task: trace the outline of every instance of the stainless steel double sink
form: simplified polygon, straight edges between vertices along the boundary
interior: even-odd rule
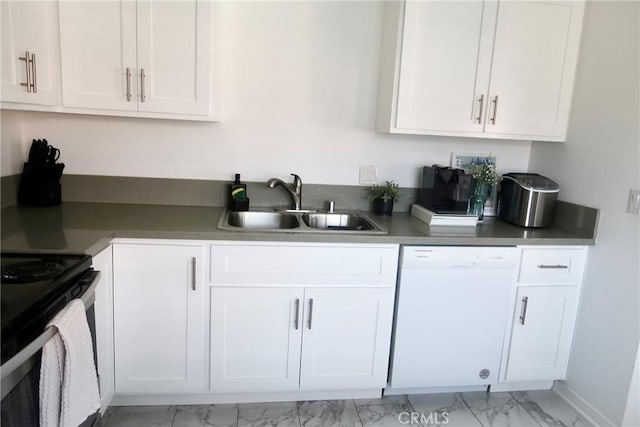
[[[236,212],[226,209],[221,216],[218,225],[219,229],[235,231],[293,232],[300,233],[326,233],[333,232],[343,234],[387,234],[388,230],[365,213],[328,213],[300,211],[287,211],[283,212],[267,211],[252,211]]]

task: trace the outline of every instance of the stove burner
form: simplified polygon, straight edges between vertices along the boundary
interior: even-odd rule
[[[65,265],[62,261],[54,260],[38,260],[15,263],[2,267],[1,276],[4,283],[27,283],[50,279],[54,278],[61,274],[65,269]]]

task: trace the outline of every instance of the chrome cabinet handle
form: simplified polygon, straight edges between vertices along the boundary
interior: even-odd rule
[[[31,60],[30,60],[32,68],[32,83],[31,81],[32,89],[33,93],[37,93],[37,79],[36,60],[36,56],[33,52],[31,55]]]
[[[297,298],[296,297],[295,304],[295,314],[294,325],[294,329],[297,330],[299,329],[299,314],[300,300]]]
[[[20,83],[20,86],[26,87],[28,93],[32,93],[31,73],[30,62],[30,58],[31,56],[29,51],[25,51],[25,55],[26,56],[17,58],[21,61],[25,61],[26,79],[26,83]]]
[[[540,269],[567,269],[570,267],[567,265],[559,265],[561,264],[555,265],[547,265],[541,264],[537,266]]]
[[[131,88],[131,76],[132,78],[131,68],[127,67],[126,70],[126,96],[127,102],[130,102],[132,97]]]
[[[524,325],[525,323],[527,309],[528,301],[528,296],[527,298],[526,296],[522,298],[522,304],[520,317],[519,317],[521,325]]]
[[[477,101],[479,104],[479,113],[476,119],[477,123],[480,124],[482,120],[482,116],[484,100],[484,95],[483,93]]]
[[[192,257],[191,263],[192,271],[192,276],[191,280],[192,290],[195,291],[196,289],[196,257]]]
[[[309,331],[312,327],[312,322],[313,304],[313,300],[311,297],[309,300],[309,309],[308,326]]]
[[[145,81],[146,75],[144,69],[145,68],[141,68],[140,79],[141,77],[141,102],[145,102],[146,97],[145,88]]]
[[[496,95],[492,101],[493,105],[493,112],[492,116],[490,120],[493,125],[495,125],[497,112],[498,100],[498,96]]]

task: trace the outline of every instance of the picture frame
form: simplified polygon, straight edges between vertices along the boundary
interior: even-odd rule
[[[459,153],[452,152],[451,159],[451,167],[464,170],[470,173],[472,164],[478,162],[486,162],[496,165],[496,156],[490,153],[489,154]],[[485,205],[484,212],[484,216],[497,216],[497,184],[494,184],[491,194]]]

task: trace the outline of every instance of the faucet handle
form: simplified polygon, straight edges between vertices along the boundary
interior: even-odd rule
[[[335,202],[334,200],[330,200],[326,202],[328,203],[328,213],[335,213]]]
[[[293,184],[296,188],[297,187],[301,186],[302,182],[300,176],[294,173],[289,174],[294,177],[294,180]]]

